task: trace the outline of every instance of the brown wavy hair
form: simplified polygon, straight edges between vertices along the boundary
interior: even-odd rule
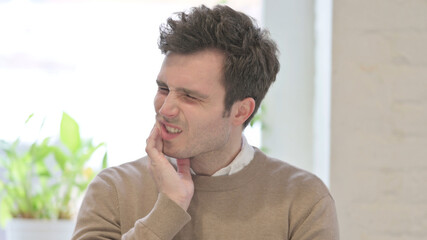
[[[203,5],[192,8],[188,11],[175,13],[175,15],[167,19],[167,23],[160,25],[160,35],[158,43],[160,51],[164,54],[170,51],[175,53],[188,54],[207,49],[217,49],[221,51],[225,54],[224,72],[223,84],[226,92],[224,103],[225,108],[224,117],[228,115],[233,104],[237,101],[242,100],[248,97],[252,97],[255,101],[255,109],[253,113],[244,123],[245,128],[257,111],[270,86],[275,80],[280,67],[278,59],[278,50],[276,44],[269,36],[269,32],[258,27],[254,19],[225,5],[217,5],[211,9]]]

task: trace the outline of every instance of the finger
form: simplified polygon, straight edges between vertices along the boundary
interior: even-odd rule
[[[177,172],[183,176],[185,178],[191,178],[190,164],[190,160],[188,159],[177,159]]]
[[[161,135],[161,129],[157,121],[153,128],[153,133],[155,144],[156,149],[158,149],[161,153],[163,150],[163,141]]]
[[[165,157],[162,152],[163,143],[157,127],[155,126],[154,126],[147,141],[146,149],[145,149],[147,153],[151,160],[152,165],[155,166],[157,162],[167,161]]]
[[[147,139],[146,144],[147,142],[147,147],[145,147],[150,149],[148,150],[156,149],[159,151],[163,150],[162,149],[162,142],[160,134],[158,128],[155,126],[154,126],[151,132],[149,137]]]

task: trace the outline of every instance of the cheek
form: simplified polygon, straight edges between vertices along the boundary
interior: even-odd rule
[[[154,99],[154,106],[157,113],[158,111],[162,106],[164,102],[165,98],[166,97],[160,94],[156,94],[155,98]]]

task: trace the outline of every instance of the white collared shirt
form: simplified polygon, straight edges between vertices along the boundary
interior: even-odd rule
[[[242,143],[241,150],[232,162],[227,166],[215,172],[212,176],[218,176],[231,175],[241,170],[250,163],[254,156],[255,151],[254,151],[253,147],[249,145],[244,135],[242,135]],[[170,162],[176,167],[176,160],[175,158],[167,157]],[[196,175],[194,171],[190,169],[192,175]]]

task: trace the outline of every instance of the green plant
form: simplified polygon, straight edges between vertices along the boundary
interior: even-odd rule
[[[260,107],[257,112],[251,120],[249,124],[250,127],[254,127],[254,125],[259,123],[261,126],[261,132],[264,132],[268,130],[268,128],[265,122],[265,119],[266,107],[264,103],[263,102],[260,106]],[[268,153],[269,151],[270,150],[266,147],[262,145],[261,144],[260,148],[263,152]]]
[[[81,196],[96,173],[87,164],[97,149],[104,145],[103,143],[96,145],[90,140],[81,139],[78,123],[67,114],[63,112],[59,132],[60,140],[52,143],[51,138],[45,138],[40,141],[37,140],[28,147],[23,147],[19,138],[12,143],[2,141],[0,147],[0,222],[3,226],[9,218],[59,219],[71,219],[77,199]],[[107,164],[107,155],[105,151],[101,168],[105,168]],[[26,123],[31,119],[32,115],[27,119]]]
[[[257,112],[251,120],[249,124],[252,127],[257,123],[259,122],[261,125],[261,129],[264,130],[265,126],[264,117],[263,113],[267,112],[266,111],[266,108],[264,104],[261,104],[260,107]]]

